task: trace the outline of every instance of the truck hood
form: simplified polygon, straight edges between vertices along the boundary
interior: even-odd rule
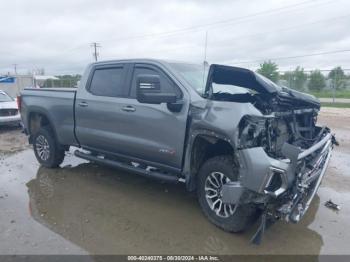
[[[297,102],[301,104],[320,108],[320,101],[313,96],[285,87],[279,86],[263,76],[252,71],[244,68],[234,67],[215,64],[212,64],[209,69],[208,76],[205,89],[205,94],[208,98],[212,92],[212,84],[214,83],[224,85],[230,85],[237,86],[253,90],[260,94],[264,97],[276,97],[284,101]]]
[[[320,108],[320,101],[315,96],[301,92],[285,87],[282,87],[282,91],[279,91],[278,94],[279,97],[284,97],[292,101],[300,102],[305,104],[310,105],[317,108]]]

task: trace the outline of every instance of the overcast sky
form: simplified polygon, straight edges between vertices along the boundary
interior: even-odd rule
[[[13,72],[13,64],[18,64],[18,73],[25,73],[36,68],[45,68],[47,74],[81,73],[86,65],[93,61],[91,42],[97,42],[101,44],[99,60],[143,57],[182,60],[201,63],[204,58],[205,35],[208,31],[207,58],[208,63],[223,63],[255,69],[263,59],[275,59],[281,70],[288,70],[300,65],[307,69],[319,68],[326,69],[339,65],[350,69],[350,1],[346,0],[282,0],[219,0],[215,1],[205,0],[198,1],[180,0],[131,1],[107,0],[50,0],[1,0],[0,29],[0,73]],[[325,52],[339,52],[320,55],[312,55]],[[311,55],[294,59],[289,57]]]

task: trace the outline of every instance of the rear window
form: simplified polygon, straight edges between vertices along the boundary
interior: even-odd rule
[[[13,101],[13,99],[5,93],[0,92],[0,102],[9,102]]]
[[[95,95],[100,96],[106,96],[115,97],[122,96],[123,92],[123,70],[122,66],[117,68],[111,68],[95,69],[92,80],[90,86],[90,92]]]

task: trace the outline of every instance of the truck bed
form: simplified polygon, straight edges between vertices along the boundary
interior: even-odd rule
[[[28,121],[30,116],[29,116],[28,112],[40,112],[45,114],[49,118],[50,124],[55,127],[57,137],[60,143],[64,145],[76,145],[77,143],[74,133],[74,104],[76,92],[76,88],[26,88],[21,92],[22,102],[23,104],[22,117],[25,127],[29,127]]]

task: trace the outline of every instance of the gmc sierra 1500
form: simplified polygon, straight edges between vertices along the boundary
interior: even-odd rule
[[[173,182],[184,182],[190,192],[196,190],[201,208],[210,221],[226,231],[235,232],[241,231],[260,217],[262,222],[254,239],[258,242],[267,224],[281,218],[297,223],[306,212],[321,182],[328,164],[335,139],[328,128],[315,125],[321,104],[312,96],[279,86],[262,76],[247,69],[212,64],[206,74],[200,65],[154,60],[137,59],[93,63],[88,66],[77,89],[25,89],[19,98],[20,109],[25,129],[33,146],[36,157],[44,167],[58,167],[70,146],[78,147],[74,154],[78,157],[119,168],[150,177]]]

